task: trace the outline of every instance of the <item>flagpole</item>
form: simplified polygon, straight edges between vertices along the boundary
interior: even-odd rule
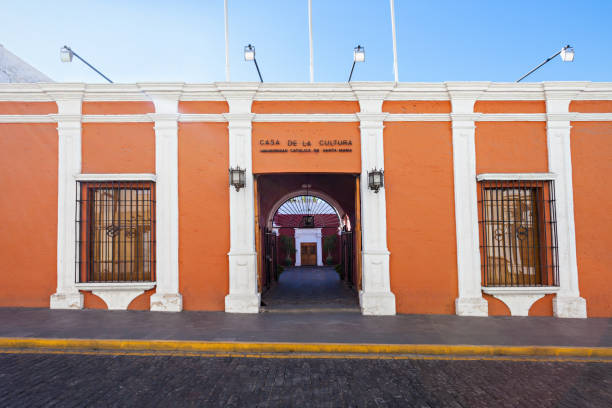
[[[390,0],[391,20],[392,31],[393,45],[394,70],[394,77],[396,84],[398,81],[398,72],[397,53],[396,36],[395,21],[394,0]]]
[[[229,50],[229,42],[228,19],[228,0],[224,0],[224,6],[225,28],[225,77],[227,82],[230,82],[230,73]]]
[[[314,69],[313,50],[313,46],[312,23],[312,0],[308,0],[308,8],[309,30],[309,37],[310,59],[310,82],[313,83],[314,81]]]

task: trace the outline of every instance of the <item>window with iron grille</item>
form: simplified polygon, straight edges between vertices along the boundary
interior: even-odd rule
[[[97,182],[77,182],[76,245],[76,283],[95,282],[144,282],[155,281],[155,183],[148,181],[123,181],[119,182],[103,181]]]
[[[553,180],[487,180],[479,182],[479,199],[478,203],[482,276],[483,286],[523,287],[546,286],[558,286],[558,252],[554,184]]]

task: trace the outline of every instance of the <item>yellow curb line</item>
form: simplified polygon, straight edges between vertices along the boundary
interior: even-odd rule
[[[249,353],[289,353],[312,354],[339,354],[422,355],[483,356],[550,357],[607,358],[612,358],[612,347],[577,347],[466,345],[408,344],[356,344],[310,343],[252,342],[219,342],[163,340],[81,339],[17,338],[0,338],[0,348],[10,349],[101,350],[191,352]]]

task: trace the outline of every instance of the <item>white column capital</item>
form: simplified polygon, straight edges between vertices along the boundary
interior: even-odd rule
[[[353,91],[359,102],[361,112],[356,113],[364,115],[371,113],[381,113],[383,103],[387,95],[391,92],[392,86],[389,86],[388,89],[369,89],[369,87],[364,84],[351,84]]]
[[[356,114],[360,121],[360,128],[370,128],[383,129],[384,126],[383,121],[387,118],[388,114],[379,112],[358,112]]]
[[[248,85],[237,83],[225,83],[221,84],[217,84],[217,87],[229,105],[229,113],[251,113],[251,107],[253,99],[260,84],[254,85]]]
[[[250,113],[226,113],[222,115],[228,122],[228,127],[234,129],[244,128],[245,129],[252,129],[252,121],[256,114]]]

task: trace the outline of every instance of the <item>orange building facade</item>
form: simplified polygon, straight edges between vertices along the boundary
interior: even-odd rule
[[[0,247],[4,261],[0,273],[0,307],[98,308],[167,311],[195,310],[258,313],[262,293],[274,278],[266,272],[270,238],[274,239],[274,217],[284,202],[308,194],[333,206],[350,248],[343,258],[364,315],[433,314],[583,317],[611,317],[612,215],[609,210],[612,193],[612,99],[612,84],[583,82],[518,84],[471,82],[425,84],[357,83],[346,84],[162,83],[130,84],[0,84]],[[230,186],[227,169],[241,171],[244,183]],[[374,174],[382,175],[382,186],[373,182]]]

